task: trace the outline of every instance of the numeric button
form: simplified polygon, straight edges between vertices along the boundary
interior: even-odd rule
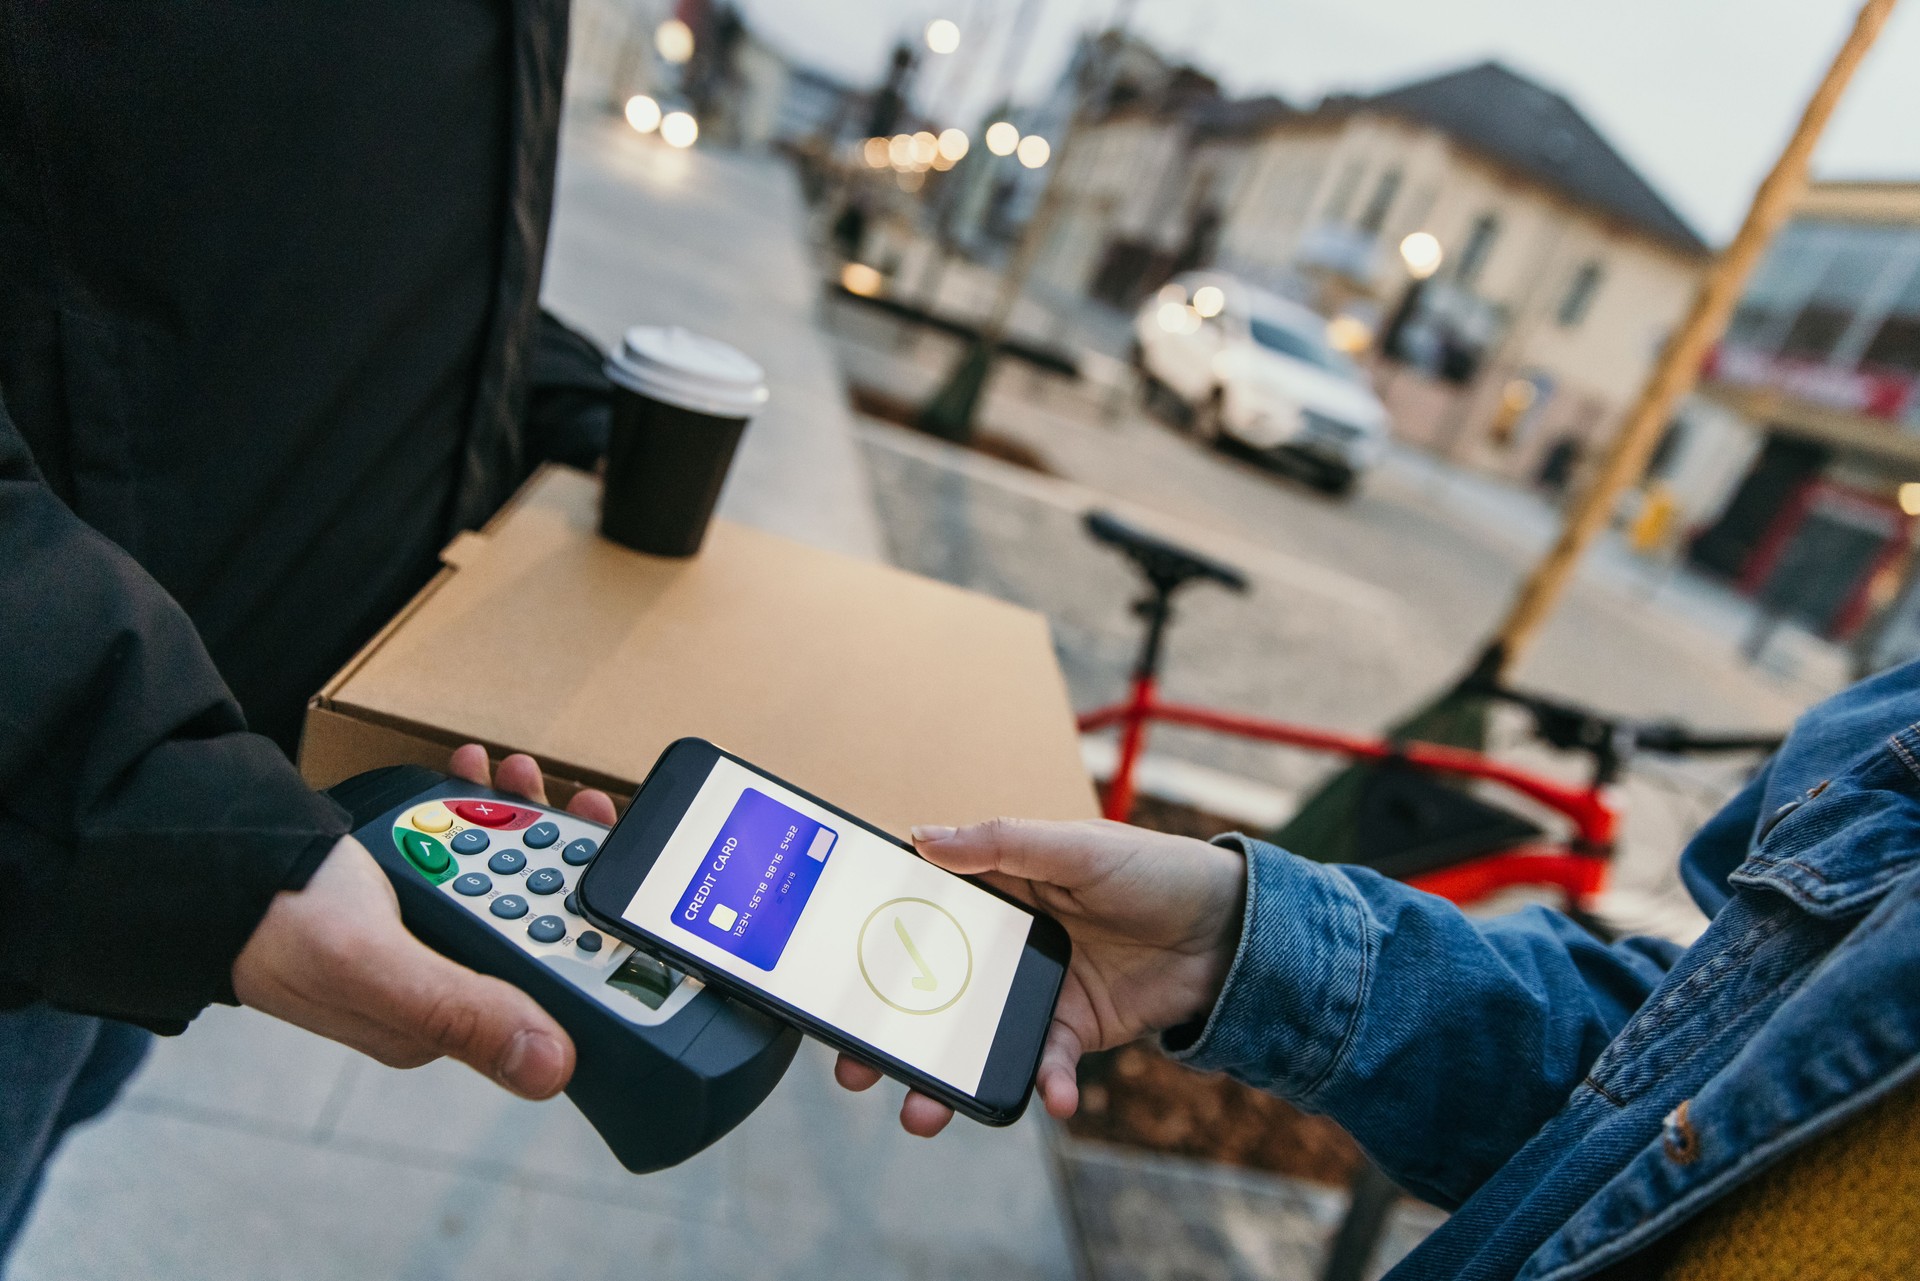
[[[467,873],[455,879],[452,883],[455,891],[464,896],[475,897],[488,893],[492,887],[492,880],[483,873]]]
[[[535,941],[541,943],[550,943],[557,942],[565,936],[566,928],[561,918],[553,915],[544,915],[533,919],[528,928],[529,936]]]
[[[504,895],[494,900],[490,905],[489,911],[497,917],[510,920],[525,916],[529,910],[527,902],[518,895]]]
[[[467,855],[477,854],[485,851],[491,842],[486,832],[476,829],[468,829],[462,831],[453,837],[451,843],[453,851],[458,854]]]
[[[562,858],[569,866],[580,866],[589,863],[595,856],[599,848],[597,842],[587,838],[579,838],[565,846],[562,852]]]
[[[582,933],[577,940],[577,946],[583,952],[590,953],[596,953],[601,950],[603,942],[602,938],[597,932],[589,930]]]
[[[542,821],[532,825],[522,835],[521,839],[526,846],[533,849],[543,849],[552,845],[560,835],[559,827],[551,821]]]
[[[495,853],[488,862],[489,870],[500,875],[516,875],[526,868],[526,855],[520,851],[512,848],[503,848]]]
[[[526,880],[527,889],[534,894],[547,895],[555,893],[564,887],[564,877],[558,869],[548,867],[539,869],[529,874]]]

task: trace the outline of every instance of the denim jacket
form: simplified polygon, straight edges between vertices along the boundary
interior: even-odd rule
[[[1198,1033],[1170,1034],[1167,1048],[1195,1067],[1220,1070],[1338,1120],[1401,1186],[1454,1214],[1391,1274],[1393,1278],[1515,1278],[1556,1281],[1588,1276],[1645,1247],[1816,1135],[1831,1129],[1920,1071],[1920,707],[1920,662],[1859,684],[1804,714],[1774,760],[1691,840],[1682,857],[1683,880],[1712,923],[1691,949],[1644,938],[1605,945],[1559,914],[1540,908],[1473,921],[1450,904],[1360,868],[1319,865],[1240,836],[1250,870],[1242,940],[1219,1001]]]

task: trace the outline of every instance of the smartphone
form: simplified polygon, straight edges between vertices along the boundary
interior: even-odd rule
[[[660,758],[577,888],[583,914],[603,928],[977,1120],[1001,1126],[1017,1120],[1026,1106],[1071,952],[1067,933],[1055,920],[974,880],[949,873],[920,858],[911,845],[701,739],[674,742]]]

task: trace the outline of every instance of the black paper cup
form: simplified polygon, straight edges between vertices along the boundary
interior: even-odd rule
[[[600,530],[604,537],[638,551],[666,557],[691,557],[701,546],[740,437],[751,418],[769,397],[762,367],[733,347],[675,326],[629,328],[620,347],[607,361],[606,372],[613,384],[613,410],[605,470]]]

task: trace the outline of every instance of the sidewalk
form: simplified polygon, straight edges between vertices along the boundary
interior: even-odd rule
[[[907,1138],[896,1126],[897,1087],[848,1096],[831,1083],[829,1055],[809,1043],[769,1102],[734,1134],[681,1168],[644,1178],[625,1174],[565,1100],[536,1105],[512,1099],[466,1068],[445,1063],[400,1073],[249,1011],[215,1007],[184,1037],[162,1040],[116,1111],[75,1135],[59,1158],[9,1274],[13,1281],[364,1281],[375,1278],[529,1281],[548,1278],[981,1278],[1062,1281],[1073,1274],[1037,1121],[1000,1132],[961,1122],[935,1144]],[[547,293],[554,308],[606,342],[627,322],[675,320],[734,341],[768,367],[773,405],[750,431],[724,500],[726,512],[786,535],[861,556],[878,554],[874,511],[835,370],[813,320],[814,284],[796,234],[801,208],[789,174],[778,162],[668,151],[597,121],[576,121],[568,132]]]

